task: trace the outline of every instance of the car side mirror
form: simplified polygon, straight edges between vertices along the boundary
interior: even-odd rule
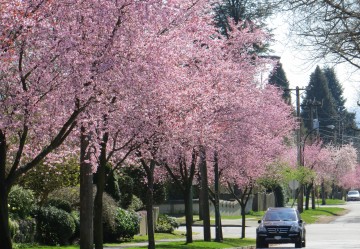
[[[261,222],[261,220],[258,220],[258,224],[262,223]]]
[[[303,221],[301,218],[298,222],[299,222],[300,225],[301,223],[302,225]]]

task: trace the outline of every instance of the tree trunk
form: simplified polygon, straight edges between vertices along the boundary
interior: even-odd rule
[[[210,216],[209,200],[208,185],[207,168],[206,159],[206,155],[205,148],[201,146],[200,153],[200,161],[201,181],[202,192],[203,206],[203,223],[204,237],[204,241],[211,241],[211,237]]]
[[[326,201],[325,192],[324,180],[322,180],[321,185],[321,193],[322,201],[322,205],[326,205]]]
[[[310,192],[311,194],[312,184],[309,184],[306,188],[306,194],[305,192],[306,198],[305,209],[308,210],[309,210]]]
[[[215,241],[219,242],[223,240],[222,235],[221,217],[219,203],[219,177],[218,160],[218,156],[216,151],[214,154],[214,168],[215,184],[214,188],[215,188],[214,196],[215,202],[214,200],[215,204],[214,206],[215,208]]]
[[[147,176],[148,182],[148,187],[146,197],[146,206],[147,214],[148,228],[147,226],[148,232],[148,249],[155,249],[154,227],[153,204],[153,193],[154,183],[153,170],[151,175],[148,174]]]
[[[89,158],[89,153],[87,152],[87,148],[89,144],[89,136],[84,134],[85,130],[82,126],[81,131],[80,166],[80,249],[93,249],[93,204],[94,206],[93,197],[93,177],[91,164],[87,161]]]
[[[192,192],[191,194],[192,189],[190,187],[190,191],[185,191],[184,196],[185,211],[186,225],[186,243],[192,243],[193,241],[192,234],[193,216],[192,196]]]
[[[242,219],[242,223],[241,238],[243,239],[245,238],[246,224],[246,212],[245,214],[246,203],[242,202],[240,202],[241,212]]]
[[[199,185],[198,183],[199,189],[199,220],[203,220],[203,210],[204,206],[203,202],[202,185],[201,187],[202,183],[200,176],[199,179]]]
[[[316,208],[316,204],[315,195],[316,194],[315,191],[315,186],[313,183],[312,194],[312,209],[315,209]]]
[[[106,181],[106,162],[107,164],[106,158],[108,137],[108,133],[106,132],[103,137],[103,140],[101,144],[101,150],[99,158],[99,165],[96,174],[96,193],[94,203],[94,237],[95,249],[103,249],[103,222],[102,218],[103,208],[103,195],[105,187]]]
[[[12,244],[9,226],[9,219],[8,198],[8,194],[10,190],[6,182],[6,139],[4,134],[0,129],[0,248],[5,249],[12,249]]]

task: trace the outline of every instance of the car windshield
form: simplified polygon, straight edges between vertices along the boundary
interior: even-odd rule
[[[357,191],[350,191],[349,190],[348,195],[357,195],[360,193]]]
[[[277,211],[268,211],[265,216],[264,219],[266,221],[296,221],[296,215],[294,212],[284,211],[281,212]]]

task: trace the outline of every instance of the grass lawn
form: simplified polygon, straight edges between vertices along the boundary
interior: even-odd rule
[[[303,220],[307,223],[309,224],[314,223],[323,217],[327,217],[325,216],[331,217],[343,215],[346,211],[346,209],[338,207],[317,207],[317,208],[313,210],[314,209],[304,210],[304,211],[301,215]]]
[[[191,249],[210,248],[208,249],[215,248],[227,248],[242,247],[246,246],[255,245],[255,239],[249,239],[245,238],[245,239],[230,238],[228,239],[224,239],[224,241],[219,243],[220,242],[216,242],[212,241],[213,242],[195,241],[191,244],[187,244],[184,242],[168,242],[160,243],[156,245],[156,248],[165,249]],[[131,247],[131,249],[140,249],[147,248],[147,246],[142,246],[144,247]]]
[[[155,248],[170,249],[191,249],[210,248],[208,249],[215,248],[225,248],[242,247],[246,246],[255,245],[255,239],[248,239],[226,238],[222,243],[211,241],[213,242],[195,241],[189,245],[184,242],[165,242],[157,244]],[[27,246],[22,244],[20,247],[15,247],[13,248],[30,249],[79,249],[79,246],[41,246],[31,245]],[[133,249],[147,248],[147,245],[142,247],[127,247]],[[116,246],[118,245],[112,244],[107,244],[107,246]]]

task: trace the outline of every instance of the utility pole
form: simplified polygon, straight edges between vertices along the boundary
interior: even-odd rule
[[[311,144],[313,140],[312,137],[312,132],[315,128],[318,132],[318,125],[317,123],[316,125],[317,127],[315,127],[314,123],[313,112],[314,107],[317,107],[322,105],[322,103],[314,100],[313,101],[309,101],[301,106],[309,107],[310,115],[309,126],[311,129],[308,134],[310,137],[310,142]],[[306,210],[310,209],[309,208],[309,205],[310,191],[312,191],[312,209],[315,209],[315,185],[312,183],[306,187]],[[304,158],[305,141],[306,137],[303,142],[302,157],[302,165],[305,166],[305,156]],[[318,133],[316,134],[319,135]]]
[[[301,136],[301,123],[302,125],[300,114],[300,90],[307,90],[305,89],[300,89],[298,86],[294,89],[284,89],[284,91],[294,91],[295,89],[296,95],[296,114],[297,120],[299,124],[297,131],[296,141],[297,143],[297,157],[298,167],[302,167],[302,155]],[[299,190],[298,194],[297,203],[298,210],[301,214],[303,211],[303,187],[301,181],[299,184]]]

